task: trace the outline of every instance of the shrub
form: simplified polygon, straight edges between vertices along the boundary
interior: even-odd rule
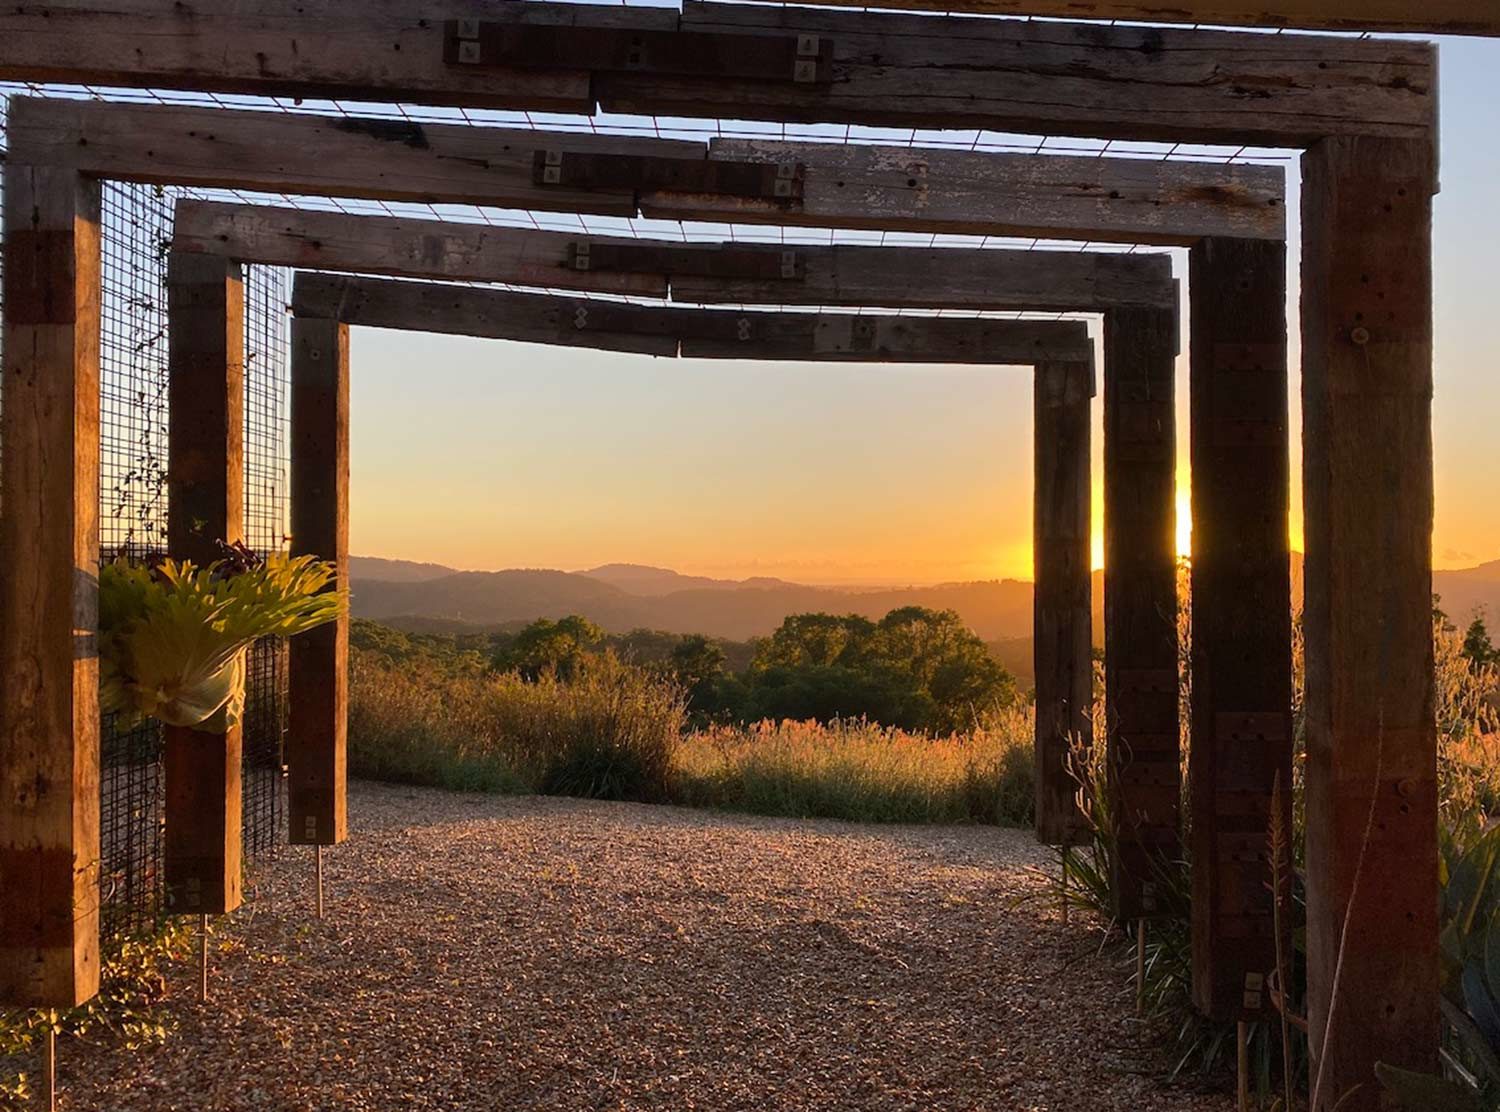
[[[566,680],[546,671],[530,683],[515,673],[485,676],[453,674],[422,664],[390,665],[370,654],[356,654],[352,669],[349,728],[349,765],[353,775],[454,789],[577,795],[600,798],[658,801],[667,797],[673,757],[686,718],[682,696],[676,685],[604,655]]]
[[[765,721],[749,727],[712,727],[684,740],[678,765],[676,795],[682,803],[763,814],[879,822],[969,822],[1018,825],[1031,822],[1034,790],[1030,714],[1019,709],[1007,711],[970,735],[934,738],[858,720],[837,720],[831,723]]]

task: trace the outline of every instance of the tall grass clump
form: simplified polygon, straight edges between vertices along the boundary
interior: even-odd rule
[[[810,722],[762,722],[752,726],[714,727],[688,736],[680,750],[675,797],[684,804],[791,817],[834,818],[866,822],[1028,824],[1033,819],[1034,785],[1030,711],[1014,708],[1001,711],[971,733],[938,738],[885,727],[863,720],[837,720],[826,725]]]
[[[1456,861],[1481,854],[1500,819],[1500,668],[1465,655],[1463,636],[1438,613],[1434,623],[1436,711],[1441,836],[1449,878],[1444,907],[1454,904],[1452,877],[1462,874]],[[1303,641],[1299,614],[1294,625],[1294,737],[1291,830],[1276,823],[1266,831],[1266,855],[1274,863],[1272,888],[1279,935],[1290,935],[1295,944],[1279,948],[1273,985],[1291,1018],[1249,1025],[1251,1078],[1264,1106],[1285,1107],[1287,1091],[1309,1084],[1306,1036],[1293,1028],[1306,1013],[1306,953],[1301,928],[1306,913],[1303,875],[1305,746]],[[1204,1018],[1192,1004],[1190,923],[1192,862],[1185,852],[1155,861],[1153,878],[1164,913],[1149,924],[1143,994],[1149,1050],[1161,1052],[1170,1074],[1222,1079],[1235,1062],[1235,1026]],[[1101,724],[1109,720],[1101,698],[1093,711],[1100,743],[1090,751],[1075,753],[1072,768],[1091,826],[1091,843],[1069,851],[1070,899],[1075,904],[1095,913],[1128,976],[1134,978],[1135,957],[1129,940],[1116,921],[1110,868],[1117,849]],[[1185,754],[1190,661],[1185,651],[1181,660]],[[1183,646],[1189,643],[1185,583],[1179,633]],[[1184,766],[1184,827],[1190,813]],[[1277,797],[1289,788],[1277,782]],[[1448,935],[1451,916],[1443,922]]]
[[[516,674],[456,673],[436,665],[408,662],[396,667],[371,654],[359,654],[350,672],[349,765],[355,776],[455,789],[575,795],[596,798],[660,801],[667,799],[675,753],[686,719],[683,696],[675,685],[604,655],[565,680],[550,672],[529,681]]]

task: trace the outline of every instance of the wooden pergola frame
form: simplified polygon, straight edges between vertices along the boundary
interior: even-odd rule
[[[356,325],[633,352],[664,357],[776,361],[937,362],[1031,367],[1034,371],[1037,723],[1039,836],[1055,844],[1076,840],[1082,832],[1064,760],[1073,745],[1090,744],[1092,687],[1090,579],[1091,485],[1091,400],[1095,392],[1094,346],[1085,323],[667,307],[409,281],[300,272],[295,279],[292,306],[293,546],[344,567],[347,562],[349,381],[348,326]],[[348,640],[341,627],[326,637],[293,641],[303,652],[293,661],[291,777],[293,840],[330,845],[344,836],[343,733]],[[903,248],[884,249],[898,276]],[[297,670],[306,665],[313,680],[298,687]],[[1171,511],[1170,485],[1160,499]],[[1164,289],[1174,290],[1168,266]]]
[[[1115,411],[1153,407],[1148,419],[1125,419],[1135,455],[1115,461],[1105,481],[1106,513],[1118,528],[1133,528],[1132,563],[1118,563],[1118,593],[1158,612],[1175,609],[1171,548],[1174,474],[1172,390],[1177,340],[1179,290],[1166,255],[983,249],[682,243],[184,200],[175,209],[174,253],[213,254],[234,261],[408,277],[494,282],[717,302],[1103,313],[1109,340],[1132,354],[1120,364],[1140,381],[1124,386],[1106,369],[1106,425],[1121,428]],[[1051,845],[1068,844],[1086,834],[1067,757],[1091,732],[1088,433],[1057,424],[1069,413],[1050,405],[1037,411],[1036,562],[1038,838]],[[527,308],[507,315],[501,333],[508,338],[609,346],[621,338],[602,324],[621,315],[606,304],[489,296],[471,306],[465,329],[472,331],[497,303]],[[938,335],[947,326],[885,321],[879,329],[902,328],[928,338],[923,357],[958,360],[975,357]],[[674,311],[656,317],[723,329],[728,316]],[[626,314],[634,331],[690,330],[638,311]],[[1131,657],[1132,647],[1117,635],[1114,656],[1128,667],[1157,667],[1162,662]],[[292,766],[293,840],[302,840],[298,799],[302,794],[295,753]],[[1177,755],[1174,675],[1169,735],[1174,789]],[[736,345],[739,353],[785,357],[762,337],[753,350]],[[423,295],[462,303],[463,292],[434,286]],[[320,720],[342,721],[342,704],[313,713]],[[799,335],[783,338],[795,356],[807,340]],[[343,814],[342,800],[322,803],[322,812]],[[648,350],[662,355],[672,344],[653,339]],[[1001,352],[986,348],[982,360],[1002,363]],[[1175,628],[1165,658],[1175,667]],[[801,329],[812,319],[801,313],[788,319]],[[1152,583],[1132,586],[1131,575],[1151,575]],[[984,335],[985,329],[969,325],[958,334]],[[1164,446],[1154,454],[1142,451],[1147,440]],[[1055,389],[1077,392],[1066,375]],[[450,309],[430,312],[432,319],[455,316]],[[321,769],[337,763],[330,758],[312,762]],[[769,318],[752,313],[757,329]],[[1118,435],[1107,440],[1118,457]],[[1044,390],[1056,375],[1037,379]]]
[[[678,12],[533,4],[445,24],[424,4],[377,3],[352,12],[300,12],[287,0],[237,6],[230,23],[201,21],[191,5],[129,0],[105,4],[63,0],[41,20],[30,10],[4,16],[0,70],[5,76],[587,111],[593,108],[744,118],[1048,131],[1098,137],[1283,144],[1303,148],[1304,475],[1307,563],[1309,945],[1313,1032],[1329,1095],[1368,1083],[1373,1060],[1432,1068],[1436,1043],[1436,788],[1430,631],[1431,457],[1431,199],[1435,178],[1433,49],[1425,44],[693,4]],[[169,145],[150,140],[156,109],[97,104],[42,108],[17,104],[7,185],[7,384],[5,498],[6,610],[35,613],[35,626],[5,625],[2,654],[7,743],[77,792],[91,772],[55,743],[90,733],[91,521],[89,361],[97,372],[97,177],[429,199],[451,188],[454,199],[578,211],[613,211],[957,231],[969,225],[935,197],[1004,189],[1004,181],[932,172],[947,155],[870,148],[857,197],[837,169],[753,170],[767,148],[738,141],[643,150],[654,141],[571,135],[538,170],[527,200],[507,188],[506,158],[437,126],[329,121],[288,125],[286,142],[253,167],[221,132],[235,113],[204,113]],[[1241,477],[1266,486],[1250,463],[1276,432],[1235,418],[1245,390],[1264,403],[1285,380],[1281,329],[1236,309],[1242,296],[1265,297],[1253,243],[1278,237],[1195,234],[1192,373],[1216,408],[1193,418],[1210,420],[1223,437],[1204,461],[1242,462]],[[1284,521],[1238,485],[1222,531],[1200,517],[1195,481],[1195,526],[1225,539],[1196,557],[1221,568],[1194,572],[1205,592],[1238,576],[1278,583]],[[613,50],[621,34],[641,38],[668,60],[708,48],[811,64],[808,81],[698,73],[680,64],[622,64]],[[1271,745],[1280,705],[1256,703],[1195,715],[1195,746]],[[85,897],[94,863],[45,857],[50,840],[6,869]],[[69,804],[48,814],[46,828],[86,844],[90,814]],[[75,924],[48,921],[34,937],[73,940]],[[40,522],[13,509],[21,492],[54,516]],[[1358,862],[1376,854],[1384,867],[1363,877],[1351,912]],[[1035,204],[1028,213],[1061,236],[1064,222]],[[992,213],[978,228],[1022,227],[1020,217]],[[201,37],[215,35],[214,67],[199,65]],[[1122,211],[1108,191],[1088,199],[1110,213]],[[6,845],[37,844],[4,828]],[[1228,769],[1267,771],[1250,757]],[[1329,1025],[1336,974],[1340,1013]],[[548,40],[576,54],[533,49]],[[298,49],[310,37],[329,49]]]

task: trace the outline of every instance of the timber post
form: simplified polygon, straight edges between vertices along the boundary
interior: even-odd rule
[[[244,289],[240,265],[216,256],[174,251],[168,260],[169,390],[168,548],[171,555],[203,567],[222,557],[221,545],[243,541],[244,470]],[[169,725],[165,732],[165,863],[168,910],[175,914],[219,915],[236,909],[242,900],[242,728],[237,722],[222,733]]]
[[[4,391],[0,507],[0,761],[0,1004],[67,1009],[96,994],[99,980],[100,750],[98,692],[100,188],[73,171],[29,163],[14,146],[4,170]]]
[[[311,555],[335,565],[337,578],[331,589],[348,590],[349,384],[348,326],[335,318],[295,316],[292,322],[291,402],[291,526],[293,555]],[[317,867],[320,903],[322,875],[321,847],[340,843],[348,836],[346,811],[349,617],[346,610],[332,623],[294,637],[290,642],[289,720],[287,746],[290,842],[319,847]]]
[[[1179,316],[1174,310],[1117,311],[1105,314],[1104,439],[1104,588],[1107,780],[1117,843],[1111,867],[1117,915],[1128,922],[1164,913],[1157,890],[1158,856],[1174,856],[1180,841],[1180,765],[1176,550],[1176,501],[1175,370],[1179,344]]]
[[[1270,848],[1273,828],[1290,847],[1292,807],[1292,674],[1289,513],[1290,469],[1285,243],[1278,241],[1208,239],[1190,249],[1191,321],[1191,431],[1192,497],[1190,774],[1193,994],[1198,1010],[1223,1021],[1264,1019],[1270,1015],[1269,976],[1277,962]],[[1271,806],[1279,782],[1278,812]]]
[[[1088,815],[1079,805],[1080,784],[1075,776],[1075,760],[1086,759],[1093,742],[1091,563],[1091,402],[1094,392],[1093,363],[1089,362],[1038,362],[1034,382],[1034,653],[1035,671],[1036,837],[1041,843],[1066,847],[1089,839]]]
[[[1303,391],[1306,546],[1304,626],[1306,653],[1308,943],[1310,1014],[1317,1112],[1327,1112],[1355,1086],[1364,1086],[1348,1112],[1378,1108],[1375,1062],[1436,1073],[1439,1041],[1438,851],[1431,572],[1433,513],[1431,220],[1436,154],[1430,141],[1326,139],[1303,156]]]

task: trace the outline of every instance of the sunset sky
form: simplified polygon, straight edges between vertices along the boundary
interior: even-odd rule
[[[766,575],[823,583],[912,583],[1031,575],[1031,383],[1020,368],[803,364],[673,360],[491,341],[355,330],[351,547],[355,553],[441,562],[462,568],[547,567],[578,569],[608,562],[651,563],[690,573],[735,577]],[[1436,207],[1437,387],[1434,428],[1437,451],[1436,566],[1463,567],[1500,557],[1500,344],[1495,327],[1500,218],[1493,204],[1500,163],[1494,132],[1493,75],[1500,66],[1500,42],[1444,40],[1442,59],[1442,189]],[[1300,548],[1300,490],[1294,481],[1292,540]],[[1179,504],[1186,507],[1186,438],[1182,433]],[[1186,396],[1185,362],[1179,369],[1179,397]],[[1095,428],[1097,518],[1099,434]]]

